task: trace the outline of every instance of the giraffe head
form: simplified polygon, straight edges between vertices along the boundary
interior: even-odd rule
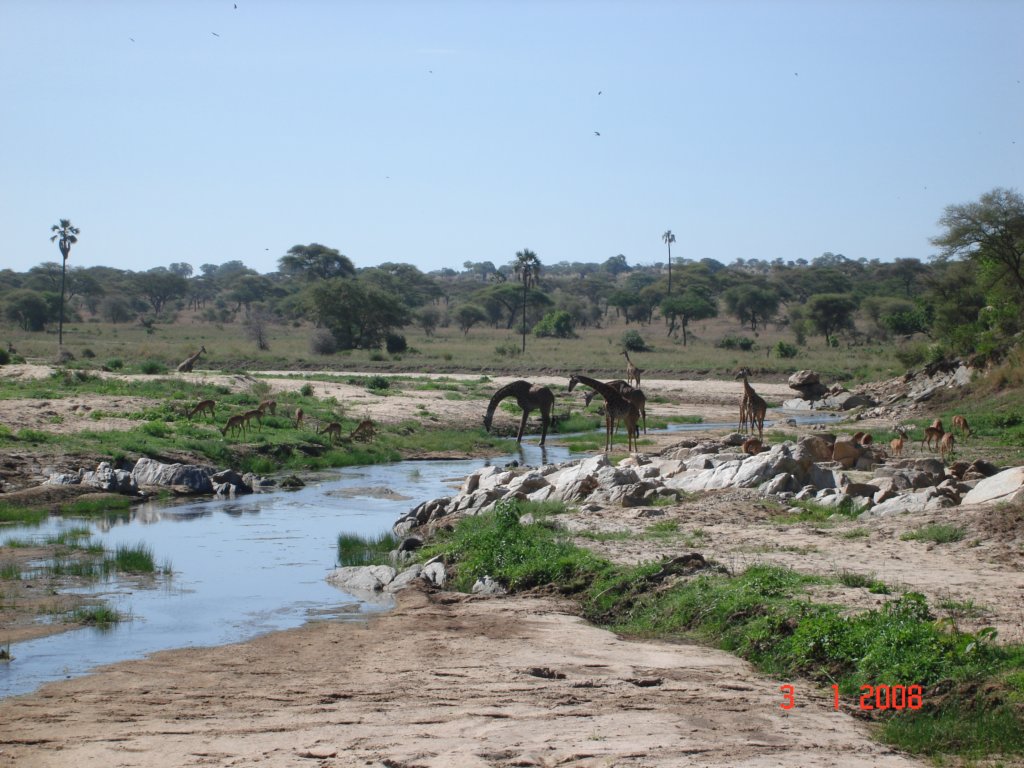
[[[567,390],[568,392],[572,392],[579,382],[579,380],[575,374],[569,377],[569,384]]]
[[[483,417],[483,424],[486,431],[490,432],[492,424],[493,414],[489,412]]]
[[[748,377],[752,375],[749,368],[741,368],[735,376],[735,379],[739,379],[744,377]]]

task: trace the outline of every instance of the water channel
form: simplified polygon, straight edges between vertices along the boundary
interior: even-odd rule
[[[453,461],[408,461],[325,472],[303,489],[245,496],[235,500],[206,499],[174,504],[146,504],[133,508],[130,518],[113,522],[52,517],[41,526],[3,529],[0,538],[44,538],[73,527],[89,526],[93,540],[112,551],[119,545],[147,544],[159,564],[168,563],[173,575],[143,582],[136,579],[112,579],[91,590],[132,619],[105,630],[82,628],[10,646],[12,662],[0,664],[0,698],[31,692],[46,682],[81,675],[100,665],[136,658],[163,649],[226,644],[246,640],[263,633],[295,627],[311,619],[361,620],[369,613],[389,608],[390,602],[366,603],[325,582],[326,575],[335,566],[338,534],[376,535],[389,529],[396,519],[422,501],[452,494],[470,472],[488,464],[503,465],[513,460],[530,465],[563,462],[571,457],[566,447],[536,445],[536,437],[504,457]],[[734,424],[671,425],[670,431],[727,429]],[[835,418],[801,414],[797,420],[804,423]]]

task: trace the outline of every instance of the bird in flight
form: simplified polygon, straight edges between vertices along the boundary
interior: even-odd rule
[[[135,42],[134,38],[129,38],[131,42]]]
[[[596,131],[594,131],[594,135],[599,137],[601,135],[600,132]]]
[[[215,32],[211,32],[211,34],[215,36],[220,37],[220,35],[219,34]]]
[[[598,91],[598,95],[602,95],[603,91]]]

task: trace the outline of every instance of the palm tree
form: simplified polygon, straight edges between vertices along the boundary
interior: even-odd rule
[[[60,219],[58,224],[52,226],[51,231],[55,233],[50,238],[51,242],[58,241],[58,245],[63,258],[62,265],[58,339],[59,349],[62,349],[62,330],[64,315],[66,264],[72,245],[77,243],[77,236],[80,232],[79,228],[74,227],[68,219]]]
[[[671,244],[677,240],[671,230],[666,230],[662,237],[668,248],[668,289],[667,294],[671,297],[672,289],[671,255]]]
[[[528,249],[525,249],[516,253],[516,261],[514,265],[514,272],[523,285],[522,321],[522,351],[525,353],[527,325],[526,318],[528,289],[538,283],[541,269],[541,264],[536,253]]]

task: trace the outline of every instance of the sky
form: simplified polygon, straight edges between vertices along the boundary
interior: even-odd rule
[[[144,270],[184,261],[198,267],[237,259],[261,273],[273,272],[290,246],[316,242],[338,249],[360,267],[403,261],[428,271],[488,260],[501,267],[527,247],[544,263],[602,261],[622,253],[631,266],[665,261],[664,231],[673,230],[676,259],[813,259],[828,251],[854,259],[930,258],[946,206],[971,202],[995,187],[1024,188],[1024,2],[1013,0],[762,1],[558,0],[320,0],[0,0],[0,267],[21,271],[61,257],[49,227],[66,217],[82,231],[67,265]]]

